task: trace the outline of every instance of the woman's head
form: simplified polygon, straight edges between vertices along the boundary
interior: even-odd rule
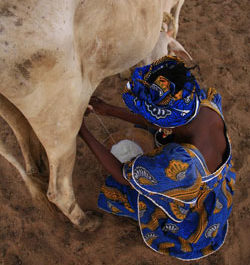
[[[140,68],[136,68],[132,76],[132,80],[128,83],[123,96],[124,101],[131,111],[142,115],[150,122],[161,127],[169,128],[183,125],[191,121],[197,114],[199,106],[199,86],[189,69],[185,67],[184,63],[176,57],[164,57],[152,64]]]
[[[185,67],[185,64],[181,61],[177,61],[177,64],[173,65],[173,67],[169,68],[164,67],[160,69],[152,74],[150,76],[147,81],[150,84],[154,83],[156,79],[160,76],[162,76],[169,80],[171,82],[175,84],[175,93],[177,93],[184,88],[184,86],[187,81],[194,82],[195,78],[190,72],[190,76],[187,76],[187,71],[188,73],[190,69]]]

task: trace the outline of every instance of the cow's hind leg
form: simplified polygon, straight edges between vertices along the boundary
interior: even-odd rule
[[[80,231],[86,231],[84,230],[92,231],[96,229],[99,225],[101,220],[99,216],[91,211],[83,212],[77,203],[73,189],[72,180],[72,173],[75,160],[75,150],[76,145],[74,140],[72,144],[68,144],[64,141],[63,145],[64,147],[59,155],[57,151],[53,153],[53,150],[47,150],[48,155],[49,159],[50,169],[50,180],[47,195],[50,201],[54,203],[71,221]]]

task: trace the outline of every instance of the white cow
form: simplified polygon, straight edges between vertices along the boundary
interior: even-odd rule
[[[76,201],[72,186],[72,172],[75,160],[76,139],[83,115],[92,94],[100,82],[106,77],[122,71],[137,63],[147,55],[154,47],[159,37],[165,5],[168,0],[52,0],[0,0],[0,114],[7,122],[15,133],[23,154],[26,168],[9,152],[4,142],[0,141],[0,153],[17,168],[34,197],[40,196],[42,192],[35,177],[44,174],[50,174],[49,185],[47,193],[48,199],[52,202],[76,225],[83,230],[94,228],[98,222],[90,213],[83,213]]]

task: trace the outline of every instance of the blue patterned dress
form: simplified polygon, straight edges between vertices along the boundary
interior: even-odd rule
[[[111,176],[107,178],[99,197],[98,204],[101,209],[120,216],[126,216],[138,221],[143,239],[146,245],[157,252],[170,255],[183,260],[190,260],[202,258],[216,251],[223,245],[228,229],[228,220],[232,207],[232,198],[236,176],[232,167],[231,154],[231,146],[227,135],[227,159],[215,172],[210,173],[202,155],[194,145],[170,143],[147,154],[142,155],[125,164],[123,168],[124,178],[129,181],[132,187],[119,184]],[[213,88],[207,91],[201,90],[201,106],[206,106],[214,110],[223,118],[221,106],[221,97]]]

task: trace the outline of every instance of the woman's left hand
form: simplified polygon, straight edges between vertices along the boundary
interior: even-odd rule
[[[93,109],[92,105],[88,105],[86,110],[85,111],[84,116],[86,116],[86,117],[92,112],[93,112],[94,109]]]
[[[88,131],[88,130],[85,123],[85,118],[83,117],[82,123],[79,131],[80,137],[81,135],[84,140],[83,134],[84,136],[84,132]]]

